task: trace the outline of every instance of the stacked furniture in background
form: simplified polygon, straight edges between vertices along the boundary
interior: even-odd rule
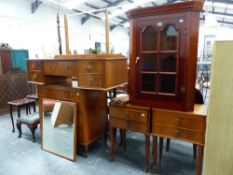
[[[0,49],[0,74],[6,74],[13,73],[26,72],[27,70],[27,61],[29,57],[28,50],[16,49]]]

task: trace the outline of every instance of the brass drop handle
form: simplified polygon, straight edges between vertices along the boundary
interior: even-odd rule
[[[135,65],[136,64],[137,64],[140,59],[140,57],[136,57]]]
[[[128,121],[129,116],[129,112],[126,112],[125,115],[125,116]]]
[[[90,79],[89,82],[89,86],[92,86],[94,84],[94,80],[92,79]]]
[[[93,68],[93,66],[89,64],[88,63],[87,70],[89,72],[91,72]]]
[[[176,119],[175,121],[176,125],[180,125],[181,121],[180,119]]]
[[[174,132],[174,136],[177,137],[181,134],[180,133],[179,130],[175,130]]]

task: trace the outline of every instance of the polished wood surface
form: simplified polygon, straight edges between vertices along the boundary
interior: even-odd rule
[[[195,104],[193,112],[187,112],[171,110],[155,108],[153,109],[152,122],[152,130],[151,134],[154,139],[153,143],[154,147],[154,159],[154,169],[157,170],[157,148],[156,150],[157,144],[157,137],[175,139],[184,141],[192,143],[198,145],[198,155],[196,173],[197,175],[201,174],[202,163],[203,159],[203,149],[205,142],[206,119],[207,113],[207,106],[200,104]],[[160,149],[160,159],[162,154]],[[162,146],[162,139],[161,144]]]
[[[149,169],[149,165],[150,135],[150,108],[134,106],[129,104],[123,105],[117,105],[110,104],[109,109],[109,122],[110,130],[111,150],[111,154],[112,162],[115,158],[115,148],[116,132],[116,128],[120,128],[121,129],[125,132],[125,130],[129,130],[137,132],[142,133],[145,135],[145,145],[146,165],[146,171],[150,170]],[[126,144],[126,140],[125,138],[123,140],[124,148],[125,150]],[[122,137],[125,137],[125,134],[122,134]]]
[[[192,1],[190,2],[176,3],[162,6],[139,9],[129,11],[127,14],[130,19],[130,70],[129,83],[131,104],[138,105],[186,111],[192,111],[194,106],[194,93],[196,74],[197,48],[198,41],[199,19],[199,14],[202,9],[203,2],[199,1]],[[172,26],[177,33],[177,39],[176,48],[171,50],[167,49],[163,50],[160,41],[162,44],[162,35],[167,26]],[[176,59],[175,71],[162,71],[162,66],[160,65],[162,56],[166,55],[166,54],[175,56],[177,60]],[[144,42],[143,34],[148,28],[153,30],[155,34],[151,34],[150,37],[144,38],[147,40],[153,38],[155,38],[154,46],[148,50],[143,49],[143,45],[147,46],[148,43]],[[157,70],[143,71],[143,64],[150,68],[154,63],[155,61],[157,66]],[[170,77],[170,79],[174,79],[173,88],[167,88],[171,86],[171,82],[164,78]],[[169,42],[174,42],[173,38],[170,38],[165,44],[169,46]],[[143,82],[146,88],[150,88],[148,92],[143,89]],[[149,58],[150,60],[148,63],[144,64]],[[162,86],[162,81],[166,81]],[[169,91],[164,93],[164,90]],[[169,68],[165,66],[166,69]]]
[[[61,82],[65,82],[67,78],[77,79],[79,85],[75,88],[86,89],[91,89],[108,90],[116,87],[123,84],[127,83],[128,79],[127,72],[127,60],[123,56],[117,55],[113,55],[113,57],[92,58],[68,59],[65,55],[63,59],[37,60],[28,60],[28,78],[30,82],[38,84],[52,84]]]
[[[43,108],[42,103],[43,99],[50,99],[54,100],[72,102],[76,103],[78,111],[77,118],[77,136],[76,134],[77,143],[85,146],[85,150],[88,151],[88,146],[95,140],[100,137],[104,135],[106,131],[107,104],[106,102],[107,100],[106,93],[102,91],[88,90],[82,90],[69,87],[65,87],[58,85],[39,85],[38,88],[39,107],[40,113],[40,118],[44,114],[41,112]]]

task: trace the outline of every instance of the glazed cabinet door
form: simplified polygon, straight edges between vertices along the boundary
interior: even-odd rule
[[[180,58],[184,56],[181,46],[182,45],[184,50],[185,45],[181,42],[184,41],[184,36],[180,33],[184,33],[185,27],[185,19],[178,17],[174,18],[157,18],[145,20],[137,20],[137,29],[135,30],[137,38],[135,47],[134,47],[136,55],[135,62],[131,63],[135,73],[133,78],[135,83],[134,90],[134,96],[133,100],[139,101],[145,105],[146,100],[151,100],[149,105],[154,106],[153,103],[159,103],[159,101],[165,101],[178,102],[182,99],[180,91],[180,86],[183,81],[183,75],[180,74],[180,70],[183,66],[183,62]]]

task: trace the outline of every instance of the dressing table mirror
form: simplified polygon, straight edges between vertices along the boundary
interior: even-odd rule
[[[49,99],[43,99],[43,116],[42,123],[43,121],[42,128],[42,149],[46,151],[62,157],[70,160],[75,161],[76,159],[76,125],[77,111],[76,104],[74,103],[62,101],[53,100]]]

